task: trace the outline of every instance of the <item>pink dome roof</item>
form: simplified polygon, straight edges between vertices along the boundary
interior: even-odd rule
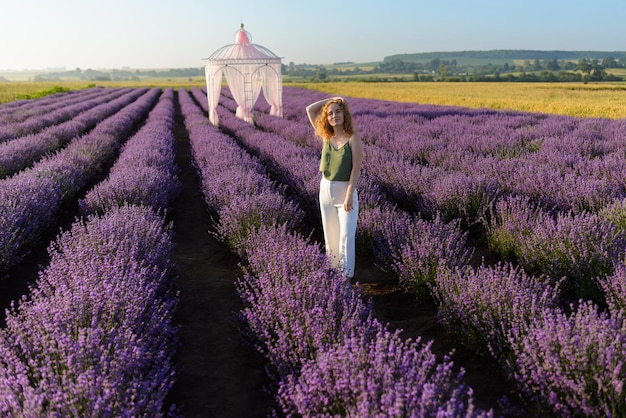
[[[240,26],[240,30],[235,35],[235,43],[220,48],[213,53],[208,59],[209,60],[223,61],[238,60],[281,60],[278,56],[268,49],[262,46],[250,43],[251,36],[246,30],[245,32],[243,22]]]

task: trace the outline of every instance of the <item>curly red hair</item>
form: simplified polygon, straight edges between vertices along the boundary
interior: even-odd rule
[[[344,116],[343,129],[348,136],[353,136],[354,131],[351,114],[346,101],[342,99],[332,99],[325,103],[315,121],[315,133],[319,136],[327,143],[334,134],[333,128],[328,121],[328,110],[331,104],[338,104]]]

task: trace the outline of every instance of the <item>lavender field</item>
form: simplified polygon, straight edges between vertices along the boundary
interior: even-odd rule
[[[219,129],[208,122],[206,93],[194,87],[186,90],[96,88],[0,105],[0,271],[8,283],[37,248],[47,248],[47,258],[33,284],[9,300],[0,335],[0,416],[192,416],[188,401],[180,403],[177,391],[182,345],[177,313],[184,309],[184,289],[179,282],[181,266],[175,262],[177,209],[183,205],[184,172],[191,169],[211,226],[200,232],[214,238],[233,254],[234,289],[241,303],[237,313],[238,333],[261,358],[277,416],[626,416],[624,361],[626,357],[626,156],[626,121],[438,106],[347,98],[364,143],[364,165],[359,187],[360,211],[356,278],[349,287],[329,265],[320,246],[317,201],[319,143],[308,124],[304,107],[325,94],[294,87],[284,87],[284,120],[269,115],[269,105],[259,100],[255,126],[235,117],[236,104],[226,88],[221,99]],[[435,306],[438,322],[455,346],[443,354],[434,350],[437,341],[407,334],[386,322],[362,279],[374,273],[421,305]],[[469,382],[455,350],[473,353],[470,361],[494,364],[494,379],[515,390],[488,401]],[[189,150],[188,167],[175,163],[182,149]],[[187,149],[177,144],[177,135],[185,138]]]

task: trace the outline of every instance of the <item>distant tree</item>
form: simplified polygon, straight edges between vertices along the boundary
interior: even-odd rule
[[[579,73],[567,71],[561,71],[558,73],[558,77],[559,81],[568,82],[578,82],[582,81],[583,78],[581,74]]]
[[[448,72],[448,67],[444,65],[441,65],[438,69],[439,75],[441,79],[445,79]]]
[[[558,71],[560,68],[558,61],[555,59],[549,59],[544,61],[543,66],[544,69],[550,71]]]
[[[325,67],[321,66],[318,69],[318,71],[315,76],[316,79],[324,81],[325,80],[326,80],[328,75]]]
[[[534,71],[538,71],[542,69],[541,63],[540,63],[539,59],[535,59],[532,66],[532,70]]]
[[[589,75],[591,72],[593,68],[592,64],[585,58],[583,58],[579,60],[579,61],[576,69],[587,75]]]
[[[620,66],[617,62],[612,56],[609,56],[602,60],[602,61],[601,65],[605,68],[620,68]]]
[[[596,64],[592,66],[591,74],[590,72],[589,76],[589,80],[592,81],[601,81],[605,79],[607,75],[606,71],[605,71],[604,67],[598,64]]]
[[[564,61],[561,67],[562,70],[570,71],[574,71],[577,69],[577,65],[574,63],[570,61]]]
[[[431,60],[429,64],[429,67],[431,71],[438,71],[441,64],[441,60],[439,58],[435,58]]]

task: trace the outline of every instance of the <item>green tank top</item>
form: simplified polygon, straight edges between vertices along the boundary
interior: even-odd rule
[[[320,170],[326,179],[332,181],[349,181],[352,169],[352,153],[349,143],[344,144],[341,148],[335,149],[329,142],[325,142],[321,153]]]

